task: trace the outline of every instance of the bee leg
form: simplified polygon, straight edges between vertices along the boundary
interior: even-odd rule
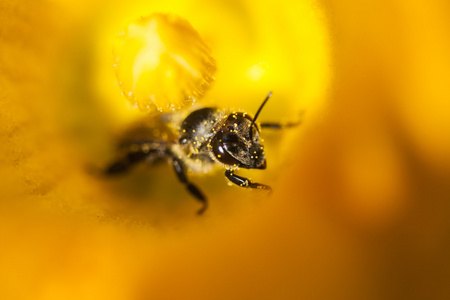
[[[286,123],[261,123],[260,126],[261,128],[278,129],[282,129],[287,128],[294,127],[300,124],[300,122],[290,122]]]
[[[271,192],[271,187],[263,184],[251,182],[248,178],[242,177],[235,174],[234,174],[232,170],[226,170],[225,173],[226,178],[236,185],[243,187],[255,189],[262,189],[267,190]]]
[[[147,158],[149,154],[141,151],[129,151],[125,156],[118,160],[112,163],[105,169],[104,173],[107,175],[115,175],[119,174],[124,173],[130,169],[133,166]]]
[[[176,174],[180,182],[184,184],[190,193],[199,201],[203,204],[202,208],[197,212],[200,216],[207,209],[208,205],[207,199],[206,198],[199,188],[195,186],[195,185],[188,181],[182,162],[179,160],[174,158],[172,163]]]

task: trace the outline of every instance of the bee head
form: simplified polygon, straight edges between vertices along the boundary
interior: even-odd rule
[[[220,162],[231,167],[240,167],[248,169],[266,169],[266,161],[264,152],[264,148],[261,142],[259,128],[255,122],[260,112],[264,105],[272,94],[270,93],[259,108],[254,118],[251,118],[248,114],[240,112],[230,114],[227,118],[225,122],[212,139],[210,144],[214,157]]]

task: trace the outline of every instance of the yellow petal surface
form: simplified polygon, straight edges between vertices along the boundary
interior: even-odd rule
[[[367,1],[345,0],[295,1],[221,1],[187,0],[147,1],[4,0],[0,5],[0,299],[409,299],[446,299],[450,291],[449,233],[450,219],[450,16],[449,1]],[[273,195],[228,186],[222,172],[190,178],[207,194],[211,205],[203,217],[194,215],[199,205],[179,184],[170,166],[140,167],[122,178],[104,179],[94,172],[115,157],[118,136],[151,114],[132,108],[117,77],[123,70],[125,85],[143,94],[150,93],[132,74],[134,62],[143,45],[123,44],[129,64],[123,69],[113,67],[119,32],[145,33],[139,43],[155,38],[148,30],[152,22],[138,21],[157,13],[186,19],[210,49],[216,63],[215,82],[204,93],[201,104],[236,108],[253,114],[269,91],[275,92],[259,117],[261,121],[290,121],[302,118],[302,126],[281,132],[263,131],[268,164],[267,170],[240,170],[242,175],[272,186]],[[174,58],[143,55],[136,72],[148,80],[161,77],[149,71],[159,58],[171,65]],[[194,69],[201,70],[190,50],[186,45],[173,45]],[[194,73],[175,63],[172,72],[188,79]],[[176,33],[157,34],[164,47],[156,43],[161,54],[168,43],[162,38]],[[189,39],[183,25],[181,41]],[[160,101],[162,108],[174,99]]]

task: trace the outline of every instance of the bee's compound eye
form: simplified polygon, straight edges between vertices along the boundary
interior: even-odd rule
[[[236,145],[240,143],[240,141],[239,137],[235,134],[227,133],[228,134],[223,134],[223,136],[222,140],[225,145]]]
[[[254,140],[258,138],[258,136],[259,132],[257,127],[256,126],[255,124],[250,130],[252,131],[252,139]]]
[[[224,164],[232,166],[239,166],[241,163],[228,152],[227,149],[229,145],[234,138],[230,137],[229,138],[227,134],[219,133],[212,139],[211,145],[213,154],[217,159],[219,161]],[[236,138],[236,142],[238,142],[237,136]]]

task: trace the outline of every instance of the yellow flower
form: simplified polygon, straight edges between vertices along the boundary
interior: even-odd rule
[[[0,5],[0,200],[0,258],[0,298],[10,299],[336,299],[439,297],[448,292],[448,253],[450,142],[450,75],[449,8],[447,2],[326,0],[318,1],[145,1],[25,1],[5,0]],[[116,36],[127,24],[156,12],[180,16],[189,21],[209,46],[217,65],[216,80],[201,99],[202,104],[232,107],[253,113],[270,89],[275,93],[260,117],[270,121],[297,119],[303,110],[303,126],[286,132],[264,132],[268,159],[268,170],[244,173],[258,181],[272,185],[275,194],[270,198],[256,191],[227,187],[222,174],[193,178],[211,198],[210,210],[201,218],[194,215],[197,205],[179,185],[170,168],[140,169],[121,179],[107,181],[89,172],[90,168],[104,166],[114,155],[118,135],[146,114],[130,107],[119,86],[114,72],[113,43]]]

